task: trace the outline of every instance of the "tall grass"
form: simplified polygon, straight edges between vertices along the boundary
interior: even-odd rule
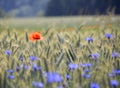
[[[120,55],[116,56],[117,57],[112,57],[112,53],[115,52],[120,53],[120,46],[119,48],[120,42],[120,33],[119,28],[113,25],[109,27],[104,27],[104,30],[100,27],[94,28],[89,27],[89,30],[84,28],[83,30],[81,27],[70,28],[66,27],[62,30],[62,29],[58,30],[57,31],[55,27],[50,28],[47,30],[42,30],[41,33],[44,36],[44,40],[34,41],[36,42],[31,42],[29,39],[29,35],[30,31],[19,31],[13,30],[3,31],[0,36],[0,88],[35,88],[34,84],[33,86],[33,81],[37,82],[41,82],[44,84],[44,88],[56,88],[57,86],[61,86],[64,88],[90,88],[91,83],[97,83],[100,87],[101,88],[113,88],[120,87],[120,83],[119,84],[119,86],[115,85],[113,85],[109,82],[112,80],[117,80],[119,83],[120,81],[120,73],[115,73],[114,70],[120,70]],[[48,83],[47,81],[47,77],[44,75],[48,73],[49,72],[55,72],[59,73],[62,77],[62,81],[58,83]],[[34,63],[40,66],[40,70],[34,70],[33,67]],[[105,33],[109,33],[113,35],[113,37],[109,39],[105,37]],[[96,54],[94,53],[98,53],[100,56],[97,58],[92,58],[91,54]],[[86,41],[86,37],[90,37],[93,38],[93,42],[90,42]],[[30,60],[30,56],[34,56],[37,57],[37,60],[33,61]],[[92,65],[93,66],[86,66],[84,67],[80,65],[82,64],[88,64],[88,63]],[[7,49],[8,50],[12,53],[10,55],[5,53]],[[76,67],[70,67],[70,63],[76,65]],[[9,74],[14,76],[14,78],[9,78],[8,76]],[[10,73],[7,71],[11,69],[15,71]],[[115,75],[112,77],[109,76],[110,73]],[[65,74],[70,76],[70,78],[66,78]],[[82,75],[86,75],[87,74],[91,77],[84,76]],[[19,66],[19,69],[15,68]],[[94,87],[97,88],[99,87]]]

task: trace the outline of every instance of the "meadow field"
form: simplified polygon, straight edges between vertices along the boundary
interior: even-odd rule
[[[7,19],[9,18],[0,19],[0,88],[120,88],[120,24],[120,16],[82,16],[80,17],[62,17],[30,18],[13,18]]]

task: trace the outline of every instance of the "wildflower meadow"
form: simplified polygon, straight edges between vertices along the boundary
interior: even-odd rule
[[[1,27],[0,38],[0,88],[120,88],[120,27],[113,23],[102,26],[104,25],[86,26],[80,26],[82,25],[70,27],[66,26],[62,29],[58,27],[57,28],[53,26],[48,28],[44,30],[18,30],[10,27],[8,28]]]

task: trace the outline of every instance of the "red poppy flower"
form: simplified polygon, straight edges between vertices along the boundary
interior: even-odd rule
[[[29,37],[29,38],[31,41],[42,40],[43,38],[40,32],[34,32],[30,34]]]

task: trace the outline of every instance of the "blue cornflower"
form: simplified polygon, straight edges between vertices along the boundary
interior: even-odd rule
[[[71,71],[72,71],[78,68],[78,64],[76,64],[70,63],[68,66],[68,67],[70,70]]]
[[[37,82],[33,81],[32,84],[34,87],[39,88],[44,88],[44,84],[41,82]]]
[[[15,75],[12,75],[8,74],[7,77],[7,78],[12,79],[16,78],[13,76]]]
[[[109,77],[113,77],[117,75],[114,73],[109,73],[108,75]]]
[[[111,86],[115,86],[115,87],[119,85],[119,82],[116,80],[111,80],[110,82]]]
[[[48,83],[61,82],[63,79],[61,75],[55,72],[48,72],[47,75],[47,83]]]
[[[113,73],[118,74],[120,74],[120,70],[113,70]]]
[[[66,74],[65,77],[67,80],[71,79],[72,77],[70,75]]]
[[[86,68],[86,64],[84,63],[80,63],[80,66],[84,68],[85,66]]]
[[[105,36],[106,37],[109,39],[110,39],[114,36],[111,34],[106,33]]]
[[[31,56],[29,57],[31,61],[33,61],[37,60],[37,57],[35,56]]]
[[[86,63],[86,66],[91,67],[92,67],[92,63]]]
[[[20,67],[18,65],[16,68],[17,73],[18,72],[20,71]]]
[[[10,50],[6,50],[5,53],[6,55],[10,56],[12,53],[12,51]]]
[[[55,88],[65,88],[62,86],[58,86]]]
[[[99,84],[91,82],[93,83],[90,84],[90,88],[100,88]]]
[[[90,69],[86,68],[82,70],[85,72],[90,72]]]
[[[38,71],[41,70],[41,67],[37,66],[37,64],[33,64],[32,68],[33,68],[34,71]]]
[[[90,63],[80,63],[80,66],[84,68],[85,67],[91,67],[93,65]]]
[[[82,77],[86,78],[90,78],[92,76],[89,74],[82,74]]]
[[[118,58],[120,55],[119,53],[115,52],[113,52],[112,55],[113,58]]]
[[[24,60],[24,58],[22,57],[18,59],[23,62]]]
[[[97,59],[101,56],[97,53],[92,54],[88,55],[93,59]]]
[[[88,41],[88,43],[93,42],[93,38],[89,37],[88,38],[87,36],[86,41]]]
[[[11,69],[6,71],[9,73],[13,73],[15,71]]]
[[[29,69],[29,66],[28,65],[24,65],[23,67],[25,70]]]

